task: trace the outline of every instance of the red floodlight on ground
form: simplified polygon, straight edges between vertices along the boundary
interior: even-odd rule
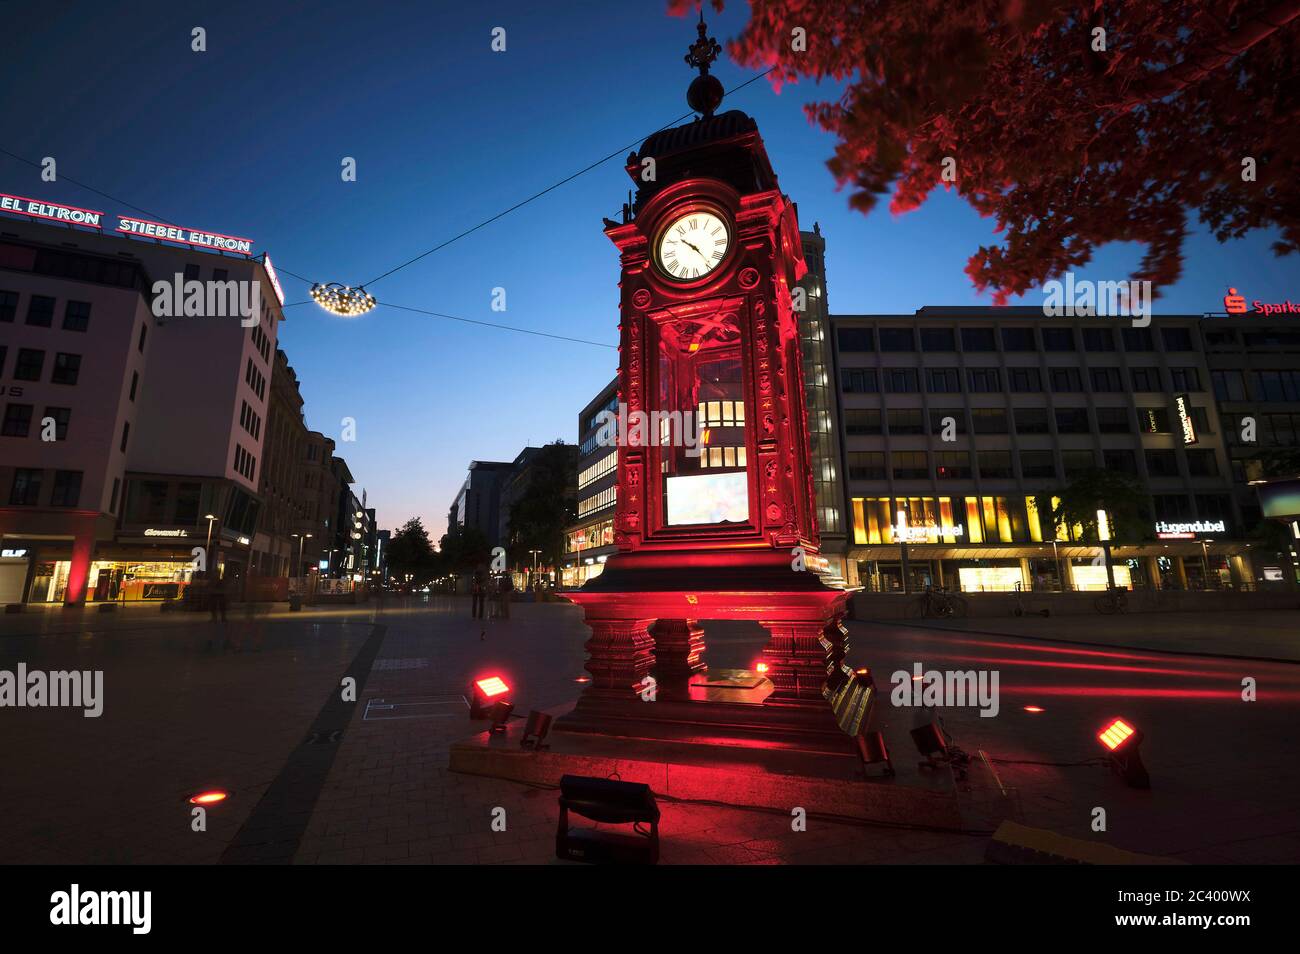
[[[1113,769],[1132,787],[1146,789],[1150,787],[1150,780],[1147,771],[1140,758],[1140,744],[1144,737],[1143,733],[1126,720],[1118,717],[1110,720],[1097,734],[1097,738],[1107,750]]]
[[[204,806],[219,803],[225,800],[229,797],[229,793],[219,790],[212,790],[199,793],[192,796],[188,800],[191,804]]]
[[[470,719],[482,719],[487,717],[487,710],[497,703],[507,701],[507,696],[510,691],[510,687],[499,675],[493,675],[476,680],[471,687],[470,712]]]

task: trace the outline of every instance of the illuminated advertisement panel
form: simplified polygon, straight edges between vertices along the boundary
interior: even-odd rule
[[[1268,519],[1294,518],[1300,515],[1300,478],[1255,485],[1263,516]]]
[[[745,522],[749,517],[747,475],[744,471],[740,472],[669,477],[667,481],[667,524],[674,525],[714,524],[725,522]]]
[[[1198,443],[1198,439],[1191,413],[1191,400],[1189,394],[1179,394],[1174,397],[1176,415],[1179,426],[1179,432],[1183,445],[1193,445]]]

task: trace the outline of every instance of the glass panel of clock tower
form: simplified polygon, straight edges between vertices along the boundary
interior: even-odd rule
[[[740,350],[740,330],[734,316],[669,322],[660,327],[658,412],[654,425],[660,449],[665,523],[670,526],[742,523],[749,520],[747,461],[745,434],[746,417]]]

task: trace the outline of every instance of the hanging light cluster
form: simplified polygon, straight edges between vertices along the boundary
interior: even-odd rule
[[[376,305],[376,299],[360,286],[355,288],[337,283],[322,284],[318,283],[313,285],[310,291],[311,296],[316,303],[326,310],[337,315],[350,317],[363,314],[373,309]]]

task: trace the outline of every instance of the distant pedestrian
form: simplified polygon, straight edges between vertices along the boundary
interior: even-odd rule
[[[510,601],[513,590],[513,580],[508,572],[501,577],[497,591],[498,613],[498,618],[509,619],[510,615]]]
[[[484,618],[485,599],[489,582],[485,568],[481,564],[475,571],[471,584],[472,606],[472,618],[480,619]]]

